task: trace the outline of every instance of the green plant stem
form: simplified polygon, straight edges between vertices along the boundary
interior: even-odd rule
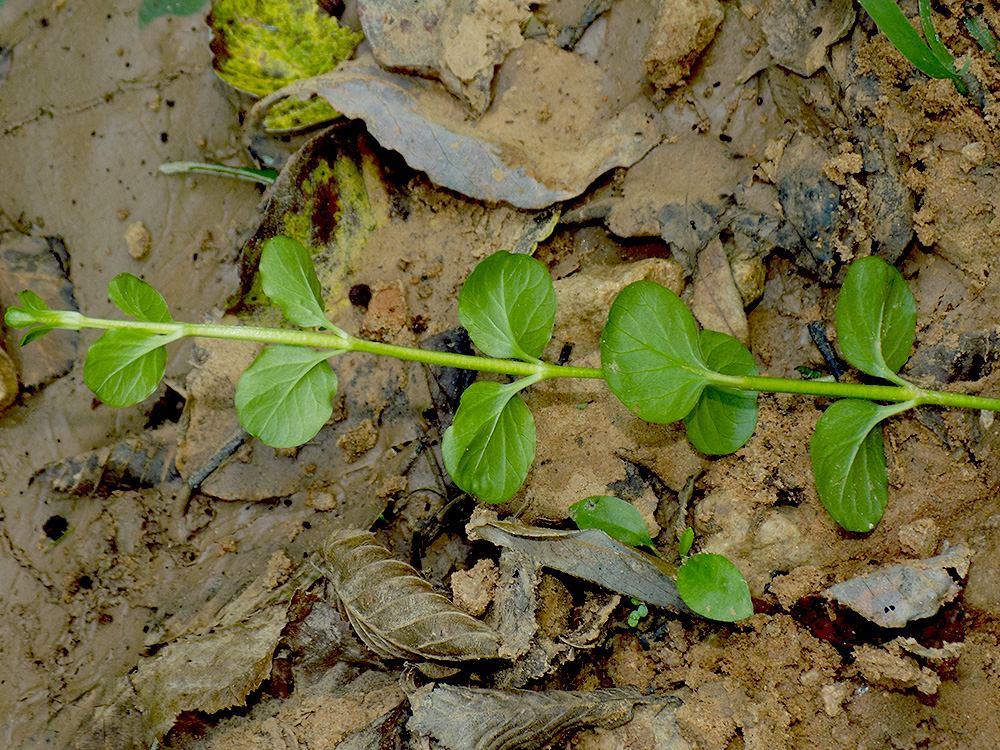
[[[185,337],[197,337],[251,341],[255,342],[334,349],[340,352],[357,351],[440,366],[520,376],[538,376],[538,380],[563,377],[604,379],[601,369],[561,366],[541,362],[533,363],[435,351],[376,342],[350,336],[301,330],[263,327],[181,323],[177,322],[167,323],[91,318],[77,313],[59,312],[59,327],[77,330],[82,328],[142,330],[151,333]]]
[[[542,380],[562,377],[604,379],[602,369],[554,365],[542,362],[526,362],[434,351],[360,339],[346,334],[289,329],[173,322],[169,323],[91,318],[75,312],[52,311],[48,322],[65,329],[78,330],[83,328],[140,330],[175,337],[197,337],[238,340],[335,350],[339,353],[355,351],[434,365],[532,378],[529,384]],[[799,394],[840,398],[853,398],[899,403],[912,401],[914,405],[934,405],[1000,411],[1000,399],[923,389],[913,385],[872,385],[754,376],[732,376],[705,370],[704,374],[713,385],[751,391]]]
[[[713,384],[738,388],[742,390],[813,395],[840,398],[852,398],[891,402],[913,402],[912,406],[925,405],[935,405],[1000,411],[1000,399],[988,398],[970,395],[923,389],[913,385],[901,386],[854,384],[808,380],[799,380],[757,376],[729,376],[711,372],[709,378]]]

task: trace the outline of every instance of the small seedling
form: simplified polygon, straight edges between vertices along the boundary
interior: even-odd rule
[[[235,398],[238,414],[247,431],[273,447],[292,447],[310,440],[330,418],[337,380],[328,359],[344,352],[365,352],[437,365],[497,373],[517,378],[510,383],[476,382],[466,390],[441,446],[446,468],[460,488],[491,504],[509,500],[524,483],[535,453],[535,420],[519,392],[542,380],[565,377],[604,379],[613,393],[638,417],[657,424],[683,420],[691,443],[705,454],[730,454],[746,443],[756,428],[758,391],[841,398],[822,415],[809,446],[819,498],[836,521],[847,530],[867,533],[880,520],[887,502],[887,480],[881,421],[922,404],[1000,411],[1000,400],[920,388],[899,376],[915,338],[915,302],[900,272],[878,257],[861,258],[848,269],[837,307],[837,328],[844,357],[860,371],[893,384],[858,384],[761,377],[751,353],[730,335],[699,329],[678,295],[651,281],[637,281],[625,287],[613,302],[601,340],[601,369],[553,365],[538,359],[552,336],[556,304],[552,281],[544,265],[529,256],[500,252],[486,258],[470,274],[459,296],[458,317],[485,356],[457,355],[370,341],[350,335],[327,320],[320,288],[308,251],[292,238],[276,237],[266,243],[260,263],[263,293],[280,307],[287,320],[307,330],[174,322],[160,293],[130,274],[119,274],[108,287],[111,301],[134,320],[95,319],[72,311],[51,310],[33,291],[19,294],[21,306],[8,308],[4,320],[13,328],[28,328],[22,346],[55,329],[107,328],[88,350],[83,379],[102,401],[115,407],[135,404],[151,395],[164,375],[166,344],[190,336],[238,339],[269,344],[241,376]]]
[[[959,93],[966,94],[967,88],[962,77],[968,72],[969,62],[958,72],[955,67],[955,57],[944,45],[935,29],[929,0],[919,0],[919,10],[925,38],[921,38],[894,0],[858,0],[890,41],[916,68],[930,77],[938,79],[951,79]]]
[[[731,622],[751,616],[754,612],[748,585],[743,575],[734,564],[723,556],[709,553],[689,554],[694,540],[693,528],[687,527],[681,537],[678,549],[682,561],[677,573],[677,590],[684,603],[693,611],[709,619]],[[645,521],[639,511],[631,504],[617,497],[595,496],[581,501],[571,506],[571,517],[580,528],[595,528],[626,544],[651,548],[659,556],[652,542]],[[632,611],[628,623],[634,628],[645,612]],[[633,599],[634,604],[641,603]]]
[[[649,610],[647,605],[639,600],[633,597],[630,602],[637,608],[630,612],[627,621],[629,626],[632,628],[638,627],[640,620],[648,615]]]

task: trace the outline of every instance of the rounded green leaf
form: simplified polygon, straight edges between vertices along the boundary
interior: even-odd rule
[[[488,503],[502,503],[513,497],[525,480],[535,453],[535,426],[530,410],[517,393],[517,383],[504,385],[493,382],[476,382],[463,393],[452,425],[445,433],[442,443],[442,452],[446,469],[460,488]]]
[[[846,530],[857,532],[870,532],[883,515],[888,500],[888,485],[882,433],[879,422],[897,411],[892,407],[883,407],[868,401],[853,399],[845,399],[836,402],[827,409],[818,422],[810,443],[810,453],[816,486],[821,502],[836,522]]]
[[[850,363],[865,373],[895,382],[900,380],[895,374],[906,362],[915,337],[916,306],[912,293],[899,271],[879,257],[871,256],[854,262],[846,273],[838,301],[836,314],[838,335],[842,352]]]
[[[88,349],[84,369],[84,381],[103,403],[117,408],[137,404],[153,393],[163,376],[166,362],[165,344],[177,338],[131,329],[113,329],[102,334]]]
[[[670,423],[684,418],[696,404],[708,382],[706,375],[707,369],[698,340],[698,333],[694,318],[677,295],[660,285],[647,281],[637,281],[624,288],[613,302],[601,340],[601,362],[606,381],[610,389],[623,404],[644,420],[656,423]]]
[[[497,252],[480,262],[465,281],[459,296],[458,317],[477,347],[488,356],[502,358],[515,358],[528,361],[537,360],[552,335],[556,306],[555,292],[549,272],[542,263],[527,255]]]
[[[249,433],[272,447],[283,448],[301,445],[316,435],[332,414],[332,400],[337,388],[337,378],[326,359],[339,352],[330,350],[315,351],[310,349],[288,346],[272,346],[263,350],[241,376],[235,394],[235,404],[240,421]]]
[[[733,622],[754,615],[754,610],[747,582],[737,567],[725,557],[710,553],[700,553],[691,556],[681,565],[677,575],[677,589],[684,602],[695,612],[709,619],[727,622]]]
[[[712,455],[724,455],[734,452],[748,441],[756,428],[758,412],[756,392],[710,385],[705,388],[693,409],[683,418],[689,440],[701,452]],[[700,335],[700,342],[707,366],[710,370],[723,374],[741,376],[756,376],[759,372],[752,354],[734,337],[715,331],[703,330]]]
[[[603,531],[616,540],[635,547],[640,546],[654,547],[644,518],[636,507],[622,499],[611,496],[591,496],[570,506],[571,517],[580,529],[595,528]]]
[[[115,277],[109,285],[108,297],[121,311],[140,321],[166,323],[172,322],[168,307],[163,297],[159,292],[146,282],[129,273],[122,273]]]
[[[321,287],[308,250],[297,240],[284,236],[276,236],[265,242],[260,261],[260,270],[263,291],[282,311],[286,319],[302,327],[326,327],[329,323],[324,312]]]

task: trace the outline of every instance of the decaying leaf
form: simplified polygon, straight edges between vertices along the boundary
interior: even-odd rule
[[[405,699],[393,709],[384,715],[377,718],[364,728],[350,735],[336,746],[340,750],[393,750],[404,747],[403,730],[407,716]]]
[[[409,165],[427,173],[433,182],[479,200],[504,201],[521,208],[542,208],[580,194],[597,177],[612,168],[634,164],[664,137],[663,118],[649,102],[640,98],[617,110],[600,102],[607,82],[601,68],[570,53],[530,40],[509,55],[498,76],[496,101],[487,113],[473,123],[468,120],[466,108],[438,82],[385,72],[368,56],[341,65],[336,71],[290,86],[260,101],[247,118],[246,127],[252,129],[262,112],[283,97],[319,95],[346,116],[362,119],[382,146],[400,152]]]
[[[870,574],[850,579],[828,589],[823,593],[880,626],[890,628],[901,628],[911,621],[929,617],[935,614],[942,605],[955,599],[962,589],[954,577],[965,578],[973,552],[966,545],[956,545],[940,556],[887,567]]]
[[[414,701],[414,712],[406,727],[412,732],[432,736],[450,750],[530,750],[546,747],[567,732],[585,726],[616,727],[630,720],[634,706],[644,701],[635,691],[624,689],[601,689],[588,692],[493,690],[437,685],[426,697]]]
[[[371,533],[355,530],[339,530],[331,535],[324,549],[330,579],[358,636],[374,651],[384,658],[454,662],[498,658],[499,638],[488,626],[457,608],[452,602],[437,592],[410,566],[393,558]]]
[[[213,66],[221,79],[235,88],[255,96],[269,94],[292,82],[329,71],[352,54],[363,35],[339,24],[338,20],[321,9],[315,0],[219,0],[214,5],[208,21],[213,30],[211,49],[214,55]],[[323,101],[285,101],[269,111],[265,119],[266,129],[276,132],[305,128],[337,117],[338,113]]]
[[[244,621],[219,627],[203,634],[187,635],[167,644],[152,657],[141,660],[135,672],[119,679],[113,693],[93,708],[89,722],[79,733],[73,746],[87,749],[105,747],[111,737],[116,747],[149,747],[172,727],[177,716],[183,711],[200,711],[210,714],[232,706],[243,705],[247,695],[259,686],[269,674],[274,650],[286,621],[287,605],[275,604],[260,610]]]
[[[532,558],[539,567],[551,568],[605,587],[611,590],[675,612],[691,612],[679,596],[673,576],[675,570],[664,561],[618,542],[600,530],[565,531],[526,526],[522,524],[496,520],[474,521],[467,528],[470,538],[484,539],[500,546],[518,551]]]
[[[258,265],[264,242],[277,235],[288,236],[300,242],[312,253],[329,314],[335,313],[339,306],[349,306],[348,291],[351,287],[349,268],[357,263],[371,233],[389,220],[390,199],[378,159],[369,146],[370,138],[358,128],[337,130],[327,129],[319,132],[290,158],[269,190],[267,207],[259,226],[244,248],[241,264],[241,297],[230,301],[231,305],[252,308],[262,305],[270,306],[260,288]]]

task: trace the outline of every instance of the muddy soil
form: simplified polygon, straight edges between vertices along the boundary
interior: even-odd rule
[[[498,511],[526,523],[569,528],[568,507],[588,495],[618,495],[637,506],[668,559],[684,526],[694,527],[697,549],[727,555],[747,577],[757,614],[731,626],[655,609],[631,627],[629,599],[557,572],[525,572],[492,545],[465,534],[476,502],[460,496],[441,469],[439,445],[448,410],[424,366],[344,356],[334,418],[299,450],[277,451],[245,436],[231,406],[236,379],[256,351],[234,344],[187,343],[171,349],[164,385],[135,408],[114,409],[95,400],[83,383],[83,352],[97,333],[56,333],[20,352],[6,330],[0,368],[12,396],[0,424],[0,747],[379,748],[388,736],[425,748],[436,742],[397,730],[431,678],[397,662],[380,663],[352,640],[323,572],[321,549],[334,529],[366,529],[474,615],[495,623],[505,574],[534,584],[509,648],[514,666],[475,668],[444,679],[452,684],[580,691],[634,687],[632,719],[579,729],[554,740],[571,748],[994,748],[1000,731],[1000,427],[988,413],[920,410],[885,425],[891,499],[882,522],[868,535],[845,533],[826,515],[813,485],[807,444],[825,401],[763,394],[755,436],[730,457],[705,457],[688,444],[682,426],[643,424],[594,381],[548,381],[526,393],[539,433],[535,463],[521,492]],[[999,391],[1000,64],[967,35],[958,0],[937,8],[940,35],[980,84],[969,96],[918,73],[850,3],[685,2],[671,19],[648,1],[503,3],[502,13],[471,13],[464,23],[497,43],[464,79],[444,64],[422,68],[455,106],[489,107],[483,70],[508,58],[493,81],[494,107],[510,108],[495,130],[529,152],[559,130],[559,149],[598,131],[618,162],[555,212],[482,200],[436,184],[355,122],[337,125],[289,161],[299,176],[267,193],[246,181],[158,174],[163,161],[243,162],[240,123],[249,103],[215,76],[203,10],[138,26],[136,2],[0,1],[0,303],[36,283],[94,317],[111,315],[106,284],[124,270],[155,284],[179,321],[248,313],[253,249],[292,213],[328,225],[317,257],[331,318],[348,331],[407,346],[455,328],[461,282],[483,256],[527,242],[552,272],[560,304],[555,333],[543,359],[597,367],[603,315],[618,289],[642,277],[680,292],[702,324],[745,340],[765,375],[796,378],[800,368],[830,371],[808,328],[818,320],[832,334],[838,285],[850,260],[875,253],[898,265],[917,299],[917,341],[904,375],[936,387],[993,396]],[[961,544],[972,549],[972,567],[956,574],[962,593],[935,614],[896,630],[879,628],[821,596],[829,586],[890,565],[933,557]],[[648,107],[645,151],[630,156],[607,111]],[[314,179],[321,159],[340,165],[330,190],[365,194],[330,221]],[[555,159],[534,163],[546,190],[564,178]],[[1000,12],[975,5],[982,20],[1000,32]],[[358,26],[357,4],[348,2],[343,21]],[[551,64],[540,83],[524,72]],[[288,156],[305,141],[277,142]],[[589,120],[565,115],[586,104]]]

